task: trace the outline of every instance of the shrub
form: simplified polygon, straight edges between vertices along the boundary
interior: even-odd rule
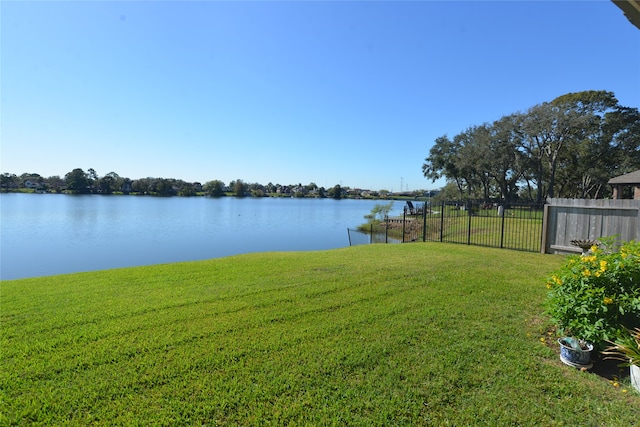
[[[379,222],[383,222],[393,207],[393,201],[386,204],[380,204],[376,203],[369,214],[365,215],[364,218],[368,220],[368,224]]]
[[[628,329],[640,326],[640,242],[634,241],[623,243],[617,251],[612,250],[614,241],[611,237],[603,240],[602,248],[594,246],[587,255],[569,256],[564,266],[547,280],[547,286],[550,290],[546,304],[547,311],[561,334],[574,336],[592,342],[595,347],[602,348],[609,341],[616,339]]]

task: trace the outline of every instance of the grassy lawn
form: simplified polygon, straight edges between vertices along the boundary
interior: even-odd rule
[[[623,385],[617,388],[595,374],[581,372],[561,364],[554,351],[539,341],[547,326],[541,309],[546,292],[544,279],[563,263],[563,257],[442,243],[420,243],[403,245],[366,245],[328,251],[254,254],[204,261],[1,282],[0,425],[378,425],[577,425],[632,426],[640,421],[640,397]]]

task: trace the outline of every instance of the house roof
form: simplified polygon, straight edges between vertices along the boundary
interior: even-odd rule
[[[640,170],[638,170],[633,172],[623,175],[615,177],[609,180],[607,184],[640,184]]]
[[[631,23],[639,29],[640,29],[640,0],[612,0],[624,13],[624,14]]]

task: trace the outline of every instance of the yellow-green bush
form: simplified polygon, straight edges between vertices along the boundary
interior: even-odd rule
[[[571,335],[594,343],[596,347],[602,347],[607,340],[614,340],[624,329],[640,326],[640,242],[634,241],[623,243],[618,250],[612,250],[613,239],[604,239],[603,248],[594,246],[587,255],[569,256],[564,266],[549,278],[547,286],[550,290],[546,305],[547,311],[562,334]]]

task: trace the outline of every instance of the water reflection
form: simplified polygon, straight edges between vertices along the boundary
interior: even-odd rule
[[[0,194],[0,204],[2,219],[0,226],[0,279],[8,279],[141,265],[213,258],[243,253],[263,251],[318,250],[349,246],[347,228],[359,225],[378,201],[362,200],[253,198],[161,198],[141,196],[125,196],[25,194]]]

